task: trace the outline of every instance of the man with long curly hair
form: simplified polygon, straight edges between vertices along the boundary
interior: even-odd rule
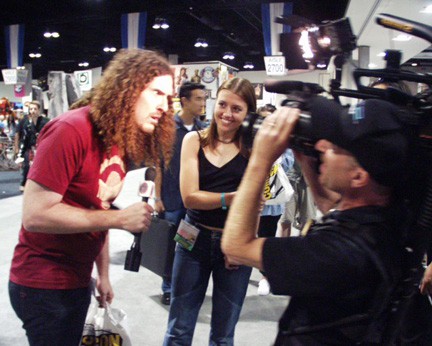
[[[175,133],[171,98],[173,93],[173,77],[170,66],[166,59],[154,52],[136,49],[120,51],[110,63],[97,86],[79,103],[85,107],[76,108],[56,118],[46,125],[39,138],[35,160],[30,170],[24,195],[22,224],[10,271],[9,293],[12,305],[21,320],[31,345],[78,345],[91,297],[91,275],[94,261],[98,270],[97,288],[101,305],[111,302],[114,296],[108,275],[109,254],[108,247],[108,229],[112,228],[137,233],[147,230],[154,209],[145,202],[136,203],[123,210],[110,210],[111,203],[119,193],[129,163],[158,165],[160,160],[168,162]]]

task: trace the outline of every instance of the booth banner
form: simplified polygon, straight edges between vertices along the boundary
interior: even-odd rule
[[[128,13],[121,16],[121,32],[122,48],[126,48],[130,49],[135,48],[144,48],[145,42],[146,29],[147,19],[147,12]]]
[[[2,69],[2,74],[4,82],[6,85],[25,84],[26,84],[28,74],[28,70],[22,69]]]
[[[261,5],[262,15],[262,28],[264,41],[265,55],[269,56],[274,55],[280,54],[279,39],[279,34],[289,32],[291,31],[291,27],[287,25],[277,24],[274,19],[279,16],[288,16],[292,14],[293,4],[292,2],[282,2],[280,3],[267,3]]]
[[[14,96],[20,98],[25,96],[25,85],[20,84],[16,84],[14,87]]]
[[[18,66],[23,66],[24,35],[25,27],[23,24],[17,24],[13,25],[5,26],[4,30],[6,47],[7,63],[7,68],[14,68]]]

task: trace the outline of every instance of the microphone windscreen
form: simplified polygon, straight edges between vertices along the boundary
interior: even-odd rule
[[[300,81],[296,81],[276,80],[267,80],[265,83],[265,91],[270,92],[282,94],[288,94],[293,91],[302,91],[304,86],[304,83]]]

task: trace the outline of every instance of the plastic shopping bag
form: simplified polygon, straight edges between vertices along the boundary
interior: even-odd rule
[[[266,180],[264,191],[265,203],[267,205],[277,205],[284,204],[289,201],[294,196],[294,191],[290,183],[288,178],[283,169],[280,163],[280,157],[273,165],[269,175]]]
[[[123,310],[111,307],[107,302],[107,308],[100,308],[98,301],[93,301],[90,306],[87,315],[80,346],[94,346],[98,345],[117,346],[131,346],[131,342],[126,324],[126,314]]]

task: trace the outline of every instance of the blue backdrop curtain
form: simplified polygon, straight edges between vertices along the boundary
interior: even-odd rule
[[[278,16],[284,15],[285,16],[292,15],[293,5],[290,1],[285,3],[274,3],[262,4],[262,21],[265,51],[265,56],[278,55],[279,53],[279,33],[287,33],[291,31],[291,27],[286,25],[279,24],[274,22],[274,19]]]
[[[133,13],[123,14],[121,17],[121,28],[122,48],[144,48],[146,31],[147,17],[147,12],[142,12],[138,13]]]
[[[15,68],[18,66],[23,66],[23,58],[24,38],[24,34],[25,28],[23,24],[14,24],[16,25],[5,26],[4,32],[5,34],[6,51],[7,57],[7,64],[8,68]]]

